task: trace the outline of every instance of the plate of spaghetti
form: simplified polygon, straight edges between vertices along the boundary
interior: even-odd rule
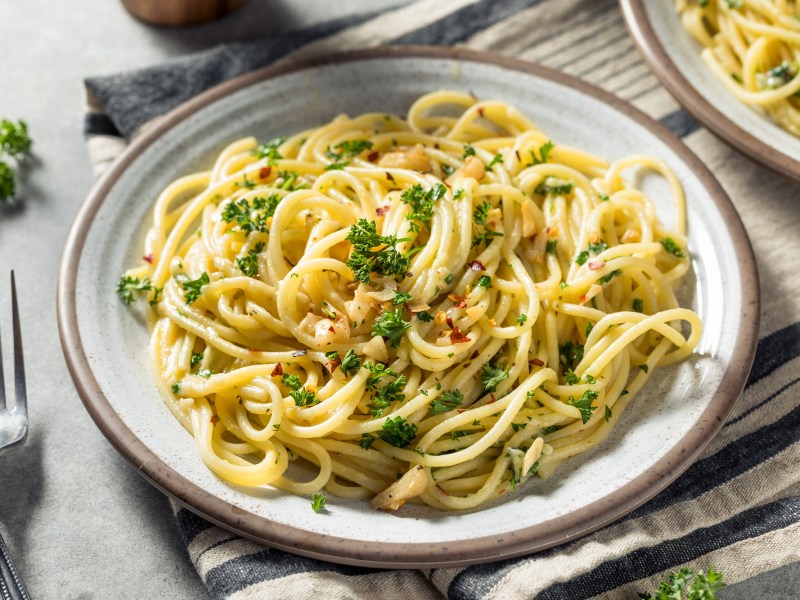
[[[644,57],[662,83],[693,116],[728,143],[764,165],[796,180],[800,180],[800,67],[800,24],[795,3],[781,0],[663,0],[656,2],[637,0],[623,0],[621,4],[627,25]]]
[[[657,493],[689,466],[720,426],[741,392],[751,364],[758,325],[758,280],[749,242],[732,205],[704,165],[665,129],[620,101],[586,84],[537,66],[474,52],[408,47],[357,52],[311,63],[272,67],[224,84],[171,113],[157,128],[135,141],[83,204],[67,242],[59,282],[59,330],[74,382],[89,412],[109,440],[152,483],[194,511],[244,536],[296,553],[348,564],[396,567],[461,565],[507,558],[564,543],[619,518]]]

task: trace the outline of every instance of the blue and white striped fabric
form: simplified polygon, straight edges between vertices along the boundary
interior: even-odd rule
[[[419,0],[387,12],[346,19],[267,40],[226,46],[137,72],[86,80],[90,109],[86,124],[87,142],[98,175],[124,147],[125,140],[176,105],[219,82],[280,59],[317,57],[334,51],[390,44],[445,44],[491,51],[546,65],[584,79],[623,98],[669,127],[710,166],[732,197],[751,237],[760,269],[763,300],[761,338],[745,394],[729,421],[696,463],[662,493],[620,521],[577,541],[527,557],[473,567],[416,571],[385,571],[336,565],[288,554],[239,538],[176,506],[177,523],[193,563],[214,598],[337,598],[565,599],[596,597],[635,598],[681,565],[715,566],[731,584],[800,560],[800,297],[800,209],[797,186],[749,161],[698,125],[660,85],[634,49],[615,0]]]

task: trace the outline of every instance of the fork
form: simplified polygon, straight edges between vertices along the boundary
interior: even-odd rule
[[[21,336],[14,273],[12,269],[11,274],[11,291],[14,367],[14,375],[15,405],[11,408],[7,408],[2,361],[2,354],[0,351],[0,450],[23,443],[27,436],[28,423],[26,390]],[[13,564],[8,549],[0,535],[0,600],[30,600],[30,597],[18,573]]]

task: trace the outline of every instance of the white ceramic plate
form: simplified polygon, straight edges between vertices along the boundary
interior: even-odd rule
[[[621,0],[624,17],[631,33],[645,59],[663,84],[693,116],[736,149],[745,153],[758,162],[800,182],[800,139],[787,132],[761,113],[737,100],[714,76],[700,57],[701,46],[684,30],[674,6],[674,0]]]
[[[490,561],[538,550],[578,537],[625,514],[661,490],[692,462],[723,422],[741,392],[752,361],[759,315],[757,274],[748,239],[731,203],[706,168],[669,132],[628,105],[584,83],[534,65],[478,53],[433,48],[390,48],[335,57],[320,63],[266,69],[222,85],[173,112],[157,128],[135,142],[98,185],[82,207],[68,239],[59,279],[59,322],[64,350],[77,388],[90,414],[112,443],[149,480],[196,512],[242,535],[300,554],[345,563],[395,567],[456,565]],[[153,384],[146,360],[148,336],[145,325],[115,297],[114,288],[121,272],[140,261],[142,231],[157,193],[175,177],[210,165],[213,156],[229,141],[251,133],[263,139],[324,123],[340,112],[380,111],[404,114],[415,97],[441,87],[469,91],[481,98],[500,98],[520,108],[557,142],[573,145],[612,159],[638,152],[660,157],[674,169],[687,191],[693,275],[683,292],[685,302],[699,312],[706,326],[697,356],[671,369],[658,371],[637,402],[629,408],[611,438],[597,450],[568,462],[548,481],[532,481],[480,511],[453,514],[411,504],[395,515],[372,511],[368,503],[329,498],[329,514],[314,514],[307,499],[272,490],[247,491],[226,485],[203,465],[192,439],[166,409]],[[672,218],[666,189],[656,177],[643,176],[639,184],[655,198],[664,221]]]

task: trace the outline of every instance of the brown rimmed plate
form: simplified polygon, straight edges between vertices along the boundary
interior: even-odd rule
[[[684,108],[700,122],[733,147],[763,165],[800,183],[800,139],[781,128],[760,112],[740,102],[717,80],[700,57],[701,46],[684,30],[674,6],[674,0],[620,0],[625,21],[634,40],[648,64],[662,83]]]
[[[77,389],[93,419],[114,446],[154,485],[205,518],[251,539],[298,554],[348,564],[390,567],[443,567],[493,561],[545,549],[586,534],[625,515],[663,489],[693,462],[723,423],[740,394],[751,365],[758,331],[759,303],[757,273],[750,245],[736,211],[708,169],[669,131],[622,101],[583,82],[535,65],[472,51],[422,47],[392,47],[346,54],[319,61],[266,68],[225,83],[176,109],[130,146],[86,199],[68,236],[58,281],[58,318],[63,349]],[[683,364],[657,371],[646,388],[648,400],[631,404],[611,437],[599,448],[565,464],[549,481],[531,481],[479,511],[448,513],[410,504],[394,515],[371,511],[367,502],[328,499],[328,514],[314,514],[307,499],[270,489],[246,490],[225,485],[204,466],[190,437],[167,410],[156,391],[148,370],[146,328],[142,319],[115,299],[114,288],[121,272],[140,261],[141,240],[155,196],[175,177],[209,165],[224,144],[246,134],[265,139],[324,123],[337,114],[370,111],[404,113],[417,96],[440,87],[470,91],[479,97],[507,100],[528,115],[557,142],[577,146],[612,159],[639,152],[659,156],[675,170],[687,193],[693,273],[681,295],[704,319],[704,335],[697,353]],[[671,221],[670,204],[663,181],[642,172],[636,182],[653,198],[664,221]]]

